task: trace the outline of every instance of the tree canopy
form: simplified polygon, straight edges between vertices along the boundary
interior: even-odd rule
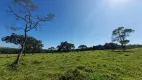
[[[81,50],[86,50],[87,48],[87,46],[85,45],[81,45],[77,48]]]
[[[42,49],[43,45],[41,40],[37,40],[37,39],[31,36],[27,36],[27,40],[25,44],[25,51],[28,52],[38,52]],[[12,43],[16,45],[19,45],[21,48],[23,41],[24,43],[24,40],[25,36],[23,35],[18,35],[14,33],[13,32],[10,36],[2,37],[2,41],[5,41],[7,43]]]
[[[113,30],[112,35],[112,41],[115,42],[116,41],[121,44],[121,48],[122,48],[124,52],[126,48],[126,44],[127,44],[131,41],[126,38],[131,35],[129,34],[135,31],[132,29],[127,29],[126,27],[126,29],[123,27],[118,27],[117,29]]]
[[[104,48],[105,49],[109,49],[107,50],[111,49],[115,50],[115,49],[119,48],[119,45],[115,43],[111,43],[113,42],[109,43],[105,43]]]
[[[69,52],[76,47],[73,45],[75,44],[69,43],[66,41],[65,42],[61,42],[61,44],[57,46],[58,51],[61,52]]]

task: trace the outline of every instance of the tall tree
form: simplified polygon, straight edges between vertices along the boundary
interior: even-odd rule
[[[13,0],[15,3],[16,7],[9,5],[9,13],[13,14],[16,18],[16,20],[17,20],[23,24],[23,26],[14,26],[16,25],[9,26],[7,27],[15,31],[19,30],[23,31],[24,36],[25,36],[22,43],[21,44],[21,48],[18,54],[17,59],[12,63],[14,64],[18,64],[19,61],[21,57],[24,50],[27,39],[27,33],[34,29],[36,29],[36,30],[40,27],[40,23],[43,22],[51,21],[54,16],[53,14],[48,14],[48,15],[44,17],[38,16],[34,16],[37,15],[33,13],[36,12],[37,8],[38,8],[37,5],[36,5],[30,0]]]
[[[126,27],[126,29],[123,27],[118,27],[117,29],[113,30],[112,35],[112,41],[116,41],[121,44],[122,51],[125,51],[126,49],[126,44],[127,44],[131,41],[126,38],[131,34],[129,33],[131,33],[135,31],[136,30],[131,29],[127,29]]]
[[[61,42],[61,44],[57,46],[58,51],[61,52],[69,52],[76,47],[73,45],[75,44],[69,43],[66,41],[65,42]]]

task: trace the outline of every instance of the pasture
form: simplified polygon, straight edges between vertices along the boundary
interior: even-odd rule
[[[66,80],[69,78],[73,78],[69,80],[75,80],[73,79],[80,80],[127,80],[142,80],[142,50],[141,48],[137,48],[135,49],[130,49],[123,53],[123,52],[107,50],[86,51],[78,52],[63,53],[59,53],[53,54],[54,53],[48,54],[46,54],[42,53],[33,55],[29,54],[25,55],[27,56],[22,56],[22,58],[18,67],[16,68],[12,68],[8,66],[9,64],[13,62],[16,57],[16,54],[0,54],[0,80]],[[77,77],[75,78],[72,77]]]

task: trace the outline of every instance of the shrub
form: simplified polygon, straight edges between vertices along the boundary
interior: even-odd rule
[[[32,63],[35,64],[40,64],[44,61],[40,61],[36,60]]]
[[[58,79],[60,80],[88,80],[87,77],[88,76],[86,76],[77,69],[73,70],[69,70],[63,75]]]
[[[82,70],[86,68],[83,66],[77,66],[77,70],[78,69]]]

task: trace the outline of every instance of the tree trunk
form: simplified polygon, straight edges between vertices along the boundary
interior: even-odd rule
[[[123,52],[125,52],[126,48],[126,47],[123,43],[121,46]]]
[[[22,56],[22,54],[24,50],[27,39],[27,30],[26,32],[27,27],[24,32],[24,35],[25,37],[21,46],[21,50],[20,48],[18,55],[16,59],[13,63],[14,64],[18,65],[16,64],[18,64],[20,59]]]
[[[21,49],[20,50],[18,54],[16,59],[13,64],[18,64],[23,52],[23,48]]]
[[[123,47],[122,51],[125,52],[125,49]]]
[[[126,46],[124,44],[123,48],[123,52],[127,51],[126,50]]]
[[[24,57],[26,54],[26,50],[24,50]]]

